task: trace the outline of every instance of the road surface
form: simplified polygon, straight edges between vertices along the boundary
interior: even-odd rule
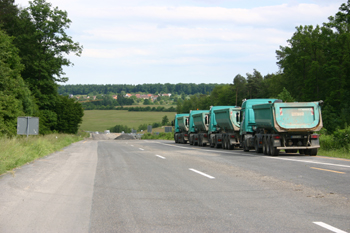
[[[178,144],[171,141],[145,140],[86,140],[72,145],[59,152],[38,160],[0,177],[0,232],[326,232],[350,232],[350,160],[330,158],[319,156],[313,157],[296,154],[281,154],[277,157],[266,156],[252,152],[234,151]]]

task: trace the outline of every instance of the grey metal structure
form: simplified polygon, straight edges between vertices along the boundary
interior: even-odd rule
[[[132,128],[131,133],[136,134],[137,132],[138,131],[133,129]]]
[[[39,133],[39,118],[37,117],[18,117],[17,120],[17,134],[20,135],[27,135],[28,138],[28,135],[38,135]]]
[[[150,125],[148,125],[147,129],[148,133],[152,133],[152,126]]]
[[[171,127],[168,126],[166,127],[165,128],[165,133],[170,132],[172,132],[172,127],[170,126]]]

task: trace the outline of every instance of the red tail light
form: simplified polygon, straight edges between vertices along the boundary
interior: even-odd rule
[[[311,135],[311,138],[314,139],[318,139],[320,137],[318,136],[320,135],[315,134]]]
[[[222,140],[223,139],[218,139],[218,142],[221,142]]]
[[[279,136],[275,136],[272,138],[277,139],[281,139],[281,137]]]
[[[183,136],[187,137],[189,135],[186,134]]]
[[[207,134],[202,135],[206,138],[207,138]]]
[[[233,135],[231,135],[230,138],[235,138],[235,136]]]

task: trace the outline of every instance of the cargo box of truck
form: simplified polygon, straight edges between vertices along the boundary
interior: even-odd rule
[[[319,140],[318,135],[313,133],[320,130],[323,126],[321,112],[320,102],[304,102],[284,103],[281,101],[275,101],[270,103],[260,104],[251,106],[254,112],[255,122],[255,143],[262,144],[262,151],[265,154],[278,155],[279,150],[284,150],[288,153],[295,153],[298,149],[300,154],[316,155],[319,147]]]

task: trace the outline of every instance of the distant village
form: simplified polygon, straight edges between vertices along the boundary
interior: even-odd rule
[[[150,94],[132,94],[128,93],[124,95],[124,97],[129,98],[133,96],[134,96],[138,99],[148,99],[152,101],[153,102],[160,96],[167,97],[171,97],[172,94],[171,93],[167,93],[158,95]],[[73,96],[73,94],[71,94],[70,93],[69,98],[74,98],[78,100],[96,100],[96,96],[91,96],[93,97],[87,96]],[[112,95],[113,99],[117,99],[119,97],[116,95]]]

